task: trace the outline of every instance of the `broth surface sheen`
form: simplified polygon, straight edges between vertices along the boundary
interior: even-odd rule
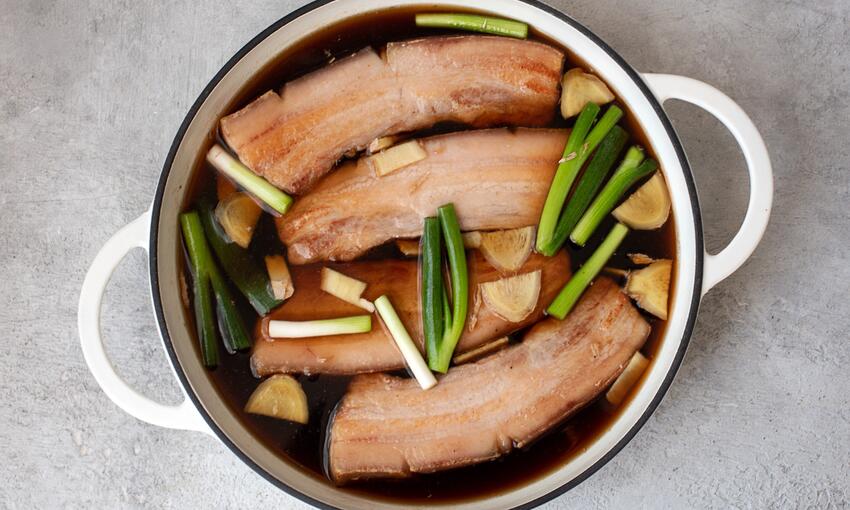
[[[435,502],[444,503],[474,500],[510,490],[545,476],[588,448],[610,425],[628,403],[628,399],[617,409],[605,402],[603,396],[528,447],[491,462],[402,480],[370,481],[343,486],[342,490],[390,501],[406,503]],[[303,387],[309,402],[310,422],[306,425],[245,413],[243,407],[259,382],[250,371],[250,352],[229,355],[222,353],[218,367],[208,372],[221,397],[259,441],[282,457],[328,484],[332,484],[325,474],[325,435],[335,407],[344,394],[350,377],[322,375],[295,375]],[[278,90],[284,83],[367,46],[379,48],[389,42],[434,35],[455,34],[460,32],[416,27],[413,20],[417,10],[391,9],[342,21],[311,36],[280,55],[245,85],[228,107],[228,113],[238,110],[269,89]],[[635,268],[626,255],[632,253],[644,253],[656,258],[676,259],[675,223],[672,214],[663,227],[653,231],[631,231],[607,265],[616,268]],[[258,256],[283,252],[270,215],[263,215],[250,249]],[[183,209],[189,209],[200,193],[212,186],[217,172],[200,157]],[[610,214],[583,249],[567,244],[574,272],[582,264],[614,224]],[[625,113],[621,123],[630,133],[630,144],[641,144],[651,158],[653,151],[638,122],[626,106],[619,102]],[[644,314],[653,328],[641,352],[652,360],[664,335],[666,322]],[[566,53],[564,70],[578,66],[592,72],[592,66],[579,60],[569,50],[539,35],[530,27],[529,38],[558,47]],[[401,257],[391,243],[368,253],[367,258]],[[250,329],[258,318],[242,297],[235,292]],[[455,130],[458,126],[442,125],[415,135],[419,137]],[[558,115],[550,127],[567,127],[572,125]],[[210,145],[220,139],[217,132],[208,137]],[[192,317],[191,307],[186,309],[187,316]],[[436,6],[428,12],[442,11]]]

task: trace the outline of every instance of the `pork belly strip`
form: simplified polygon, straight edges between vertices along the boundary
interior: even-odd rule
[[[503,125],[544,126],[552,120],[559,95],[559,83],[564,54],[557,49],[537,42],[476,35],[426,38],[388,44],[383,58],[370,47],[286,84],[279,94],[269,91],[241,110],[222,119],[221,130],[223,137],[243,163],[278,187],[295,194],[302,194],[318,179],[329,171],[345,153],[365,148],[371,140],[381,136],[426,128],[443,121],[459,122],[476,128]]]
[[[428,157],[380,178],[375,174],[366,158],[346,164],[323,180],[307,195],[298,200],[287,214],[276,220],[281,240],[287,245],[289,261],[297,265],[323,260],[351,261],[371,248],[395,238],[416,237],[420,235],[424,218],[435,215],[438,207],[450,202],[454,203],[462,229],[466,231],[515,228],[534,225],[538,222],[549,186],[564,148],[568,134],[566,130],[540,129],[518,129],[514,131],[503,128],[462,132],[430,137],[421,141]]]
[[[404,361],[394,342],[378,320],[373,320],[373,329],[368,333],[296,339],[273,339],[268,336],[268,320],[310,320],[362,314],[367,312],[320,290],[320,265],[291,267],[296,291],[287,302],[273,311],[260,322],[256,330],[251,362],[254,373],[259,376],[275,373],[311,373],[352,374],[404,368]],[[417,260],[380,260],[328,265],[347,275],[369,283],[364,296],[372,301],[383,294],[387,294],[412,337],[424,353],[418,290]],[[468,351],[540,320],[546,307],[570,277],[569,257],[562,252],[551,258],[533,254],[522,268],[520,273],[542,270],[542,286],[537,308],[521,323],[510,323],[499,317],[482,304],[476,312],[471,303],[469,320],[457,348],[458,353]],[[476,251],[470,251],[470,295],[474,296],[478,283],[496,280],[502,276]]]
[[[522,342],[475,363],[452,368],[433,389],[422,391],[414,381],[382,374],[361,375],[354,378],[338,408],[330,431],[329,466],[332,477],[338,484],[358,479],[408,476],[413,473],[426,473],[473,464],[493,459],[527,445],[599,395],[622,371],[635,351],[644,343],[651,328],[612,280],[599,278],[565,320],[546,319],[533,327]]]

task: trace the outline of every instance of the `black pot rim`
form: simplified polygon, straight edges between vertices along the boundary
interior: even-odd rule
[[[682,168],[691,201],[695,236],[695,276],[688,316],[680,344],[672,363],[657,393],[638,420],[619,442],[609,449],[605,455],[579,475],[543,496],[514,508],[518,510],[534,508],[563,494],[581,483],[603,467],[626,446],[653,414],[668,390],[682,362],[693,331],[701,295],[704,255],[704,241],[700,210],[694,178],[680,140],[662,106],[635,69],[593,32],[571,17],[539,0],[518,0],[543,11],[570,25],[587,37],[608,54],[635,83],[649,102],[668,134]],[[316,0],[282,17],[248,42],[221,68],[205,87],[184,118],[168,152],[158,183],[151,213],[149,272],[151,283],[154,311],[165,349],[177,376],[186,393],[212,431],[236,456],[271,483],[295,498],[319,508],[332,510],[336,508],[320,501],[287,485],[257,464],[226,436],[206,410],[195,393],[176,355],[166,324],[161,297],[157,264],[158,226],[165,187],[175,155],[192,120],[211,92],[229,70],[251,50],[270,35],[299,17],[336,0]]]

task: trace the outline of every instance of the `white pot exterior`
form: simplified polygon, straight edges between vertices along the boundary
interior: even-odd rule
[[[346,508],[414,508],[409,504],[394,504],[352,495],[289,465],[253,439],[233,413],[222,403],[194,350],[193,333],[179,298],[179,241],[178,216],[190,173],[216,124],[245,83],[286,48],[326,26],[352,16],[393,7],[434,5],[417,0],[335,0],[320,4],[312,4],[284,18],[252,41],[214,78],[185,119],[169,155],[151,211],[110,239],[93,264],[81,294],[79,324],[84,355],[99,383],[118,405],[140,419],[162,426],[212,432],[257,471],[286,490],[315,504]],[[770,165],[763,143],[748,118],[729,99],[707,85],[683,78],[659,75],[641,77],[587,30],[544,5],[518,0],[488,0],[486,9],[494,14],[524,21],[592,65],[638,119],[664,172],[671,195],[676,227],[677,252],[674,288],[665,336],[639,389],[616,421],[585,451],[551,473],[523,487],[488,498],[464,504],[451,504],[451,508],[509,508],[539,503],[579,483],[612,457],[635,434],[657,405],[669,385],[684,354],[701,295],[743,263],[755,247],[766,225],[772,194]],[[151,256],[152,297],[164,344],[189,398],[179,406],[162,406],[135,392],[116,375],[104,353],[99,330],[100,297],[115,264],[132,247],[147,247]],[[750,168],[751,190],[750,206],[741,231],[725,252],[711,257],[704,252],[698,204],[692,178],[678,140],[659,104],[669,97],[678,97],[704,107],[726,123],[741,145]],[[440,1],[439,8],[455,7],[481,9],[482,1]]]

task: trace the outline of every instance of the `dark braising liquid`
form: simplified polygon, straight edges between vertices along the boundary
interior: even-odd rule
[[[345,490],[391,500],[444,502],[474,499],[505,491],[544,476],[587,448],[617,416],[618,412],[602,398],[593,403],[529,447],[512,453],[498,460],[470,467],[402,480],[367,482],[345,486]],[[345,392],[350,378],[331,376],[297,376],[307,394],[310,410],[310,423],[305,426],[271,418],[243,413],[242,409],[259,382],[249,370],[249,353],[230,355],[222,353],[219,367],[209,373],[221,396],[261,442],[287,459],[330,484],[324,473],[324,446],[325,434],[332,411]],[[387,42],[442,33],[438,30],[417,28],[413,22],[413,10],[394,9],[340,22],[303,41],[279,57],[243,87],[228,109],[234,112],[270,88],[277,90],[287,81],[325,65],[332,59],[344,56],[369,45],[379,48]],[[631,231],[608,265],[619,268],[634,267],[625,255],[636,252],[645,253],[655,258],[674,258],[676,253],[673,216],[657,231]],[[264,214],[251,247],[258,256],[283,250],[270,217]],[[610,216],[583,250],[577,250],[568,243],[574,270],[578,268],[614,225]],[[202,161],[196,170],[185,208],[190,206],[197,193],[211,184],[216,172]],[[622,122],[632,136],[631,142],[643,145],[651,156],[653,151],[634,116],[621,104],[626,114]],[[653,331],[642,352],[651,359],[663,335],[666,323],[646,314]],[[580,65],[587,70],[592,68],[567,51],[566,69]],[[383,247],[370,255],[383,258],[401,255],[390,247]],[[252,323],[257,319],[252,309],[243,303],[246,319]],[[558,116],[552,127],[564,127],[570,125]],[[449,128],[445,127],[421,133],[425,136]],[[531,32],[531,37],[553,44]],[[210,143],[216,139],[216,133],[210,133]]]

